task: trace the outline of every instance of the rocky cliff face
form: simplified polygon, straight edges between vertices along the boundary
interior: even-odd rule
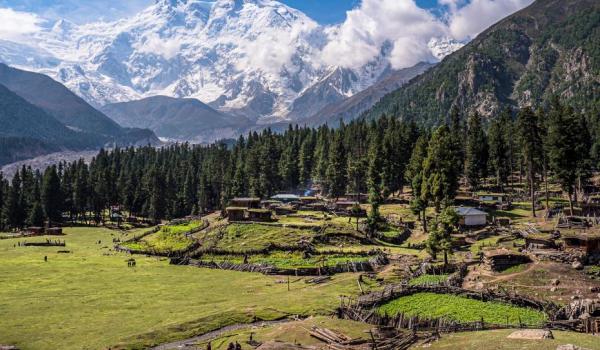
[[[369,116],[373,118],[385,113],[392,114],[405,119],[411,119],[430,125],[440,123],[454,105],[468,113],[477,112],[486,117],[493,117],[505,107],[537,106],[544,103],[554,94],[583,109],[598,101],[600,90],[600,52],[598,44],[600,40],[600,2],[592,0],[561,1],[557,0],[538,0],[529,7],[501,21],[481,34],[469,44],[445,58],[441,63],[404,87],[388,95],[370,111]]]

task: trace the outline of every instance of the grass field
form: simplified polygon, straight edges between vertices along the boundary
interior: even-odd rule
[[[467,350],[512,350],[516,349],[523,350],[555,350],[559,345],[572,344],[586,349],[595,350],[600,350],[600,339],[596,336],[586,334],[558,331],[552,331],[555,339],[535,340],[527,340],[507,339],[507,336],[511,334],[514,330],[494,330],[492,331],[486,331],[444,334],[439,341],[432,342],[429,348],[431,350],[452,350],[456,349]]]
[[[137,268],[128,268],[126,261],[130,256],[112,252],[97,241],[109,242],[117,232],[95,228],[66,228],[64,237],[71,254],[58,254],[56,248],[32,247],[14,247],[16,240],[0,240],[0,343],[14,344],[25,350],[36,349],[104,349],[117,344],[124,348],[143,348],[148,345],[185,338],[230,324],[250,322],[255,317],[262,319],[273,319],[292,314],[328,314],[339,304],[339,294],[351,295],[358,292],[355,274],[342,274],[335,276],[331,282],[319,285],[306,284],[301,280],[291,284],[291,291],[287,292],[287,285],[278,283],[278,278],[256,274],[168,265],[168,260],[135,256]],[[44,256],[48,256],[48,262],[44,262]]]
[[[379,307],[378,312],[382,314],[395,315],[399,313],[404,313],[409,316],[418,316],[434,318],[444,317],[450,319],[461,322],[471,322],[480,321],[482,317],[485,322],[503,324],[507,323],[507,316],[509,324],[518,324],[519,319],[526,324],[531,324],[535,325],[540,323],[546,319],[545,314],[539,311],[495,302],[484,302],[453,295],[428,293],[418,293],[413,295],[402,297],[387,303]]]

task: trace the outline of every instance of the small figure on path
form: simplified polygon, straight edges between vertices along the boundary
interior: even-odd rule
[[[48,258],[47,260],[47,256],[44,256],[44,261],[47,262]]]
[[[206,350],[212,350],[211,342],[209,341],[207,345]]]
[[[230,342],[228,345],[227,350],[235,350],[235,346],[234,344]]]

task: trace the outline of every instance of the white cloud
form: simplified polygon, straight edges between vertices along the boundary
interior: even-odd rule
[[[446,30],[445,26],[430,12],[417,6],[414,0],[364,0],[359,7],[348,12],[346,20],[332,37],[330,43],[323,49],[323,58],[327,64],[357,67],[365,64],[379,54],[383,43],[390,42],[393,46],[390,61],[395,68],[411,66],[423,60],[431,60],[432,56],[426,45],[432,37],[444,35]]]
[[[446,3],[450,6],[451,12],[449,18],[449,27],[451,35],[458,40],[468,40],[473,38],[487,28],[510,14],[515,12],[531,4],[534,0],[473,0],[464,6],[457,9],[456,0],[440,0],[440,3]]]
[[[388,42],[392,44],[392,50],[388,58],[393,68],[402,68],[411,66],[421,61],[432,61],[439,58],[437,50],[427,46],[429,42],[447,38],[463,41],[468,41],[492,24],[532,3],[534,0],[438,0],[442,14],[437,16],[430,11],[419,7],[414,0],[363,0],[359,7],[348,12],[346,21],[337,28],[330,31],[330,41],[321,53],[325,64],[336,65],[352,68],[360,67],[378,56],[384,43]],[[460,46],[454,44],[454,49]]]
[[[34,13],[16,11],[10,8],[0,8],[0,39],[13,40],[18,40],[23,38],[27,35],[40,31],[41,29],[40,25],[45,21]]]
[[[277,30],[264,30],[251,40],[246,39],[236,43],[240,38],[232,38],[230,39],[234,45],[239,45],[236,51],[242,58],[238,61],[237,68],[240,70],[244,70],[250,67],[261,70],[268,73],[279,74],[284,67],[291,71],[295,69],[292,60],[294,55],[297,51],[296,43],[298,38],[310,34],[314,29],[318,28],[318,23],[310,21],[295,22],[287,31]]]
[[[175,38],[167,40],[163,39],[156,33],[152,33],[144,38],[145,40],[134,47],[138,52],[144,53],[153,53],[161,56],[167,60],[169,60],[177,56],[180,51],[181,47],[181,43]]]

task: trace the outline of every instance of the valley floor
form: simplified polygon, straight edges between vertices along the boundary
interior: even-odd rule
[[[289,293],[286,283],[281,283],[280,278],[257,274],[169,265],[168,260],[134,255],[138,265],[133,268],[127,267],[128,254],[111,252],[113,238],[127,239],[119,232],[101,228],[67,228],[61,239],[66,241],[66,247],[18,247],[18,241],[42,241],[57,237],[44,237],[0,240],[0,344],[14,344],[25,350],[34,349],[72,349],[141,348],[190,337],[233,324],[251,322],[256,319],[272,320],[292,315],[330,314],[339,303],[339,295],[352,295],[358,292],[355,274],[336,275],[330,282],[318,285],[305,284],[303,279],[292,281]],[[71,253],[56,253],[61,249],[71,250]]]

